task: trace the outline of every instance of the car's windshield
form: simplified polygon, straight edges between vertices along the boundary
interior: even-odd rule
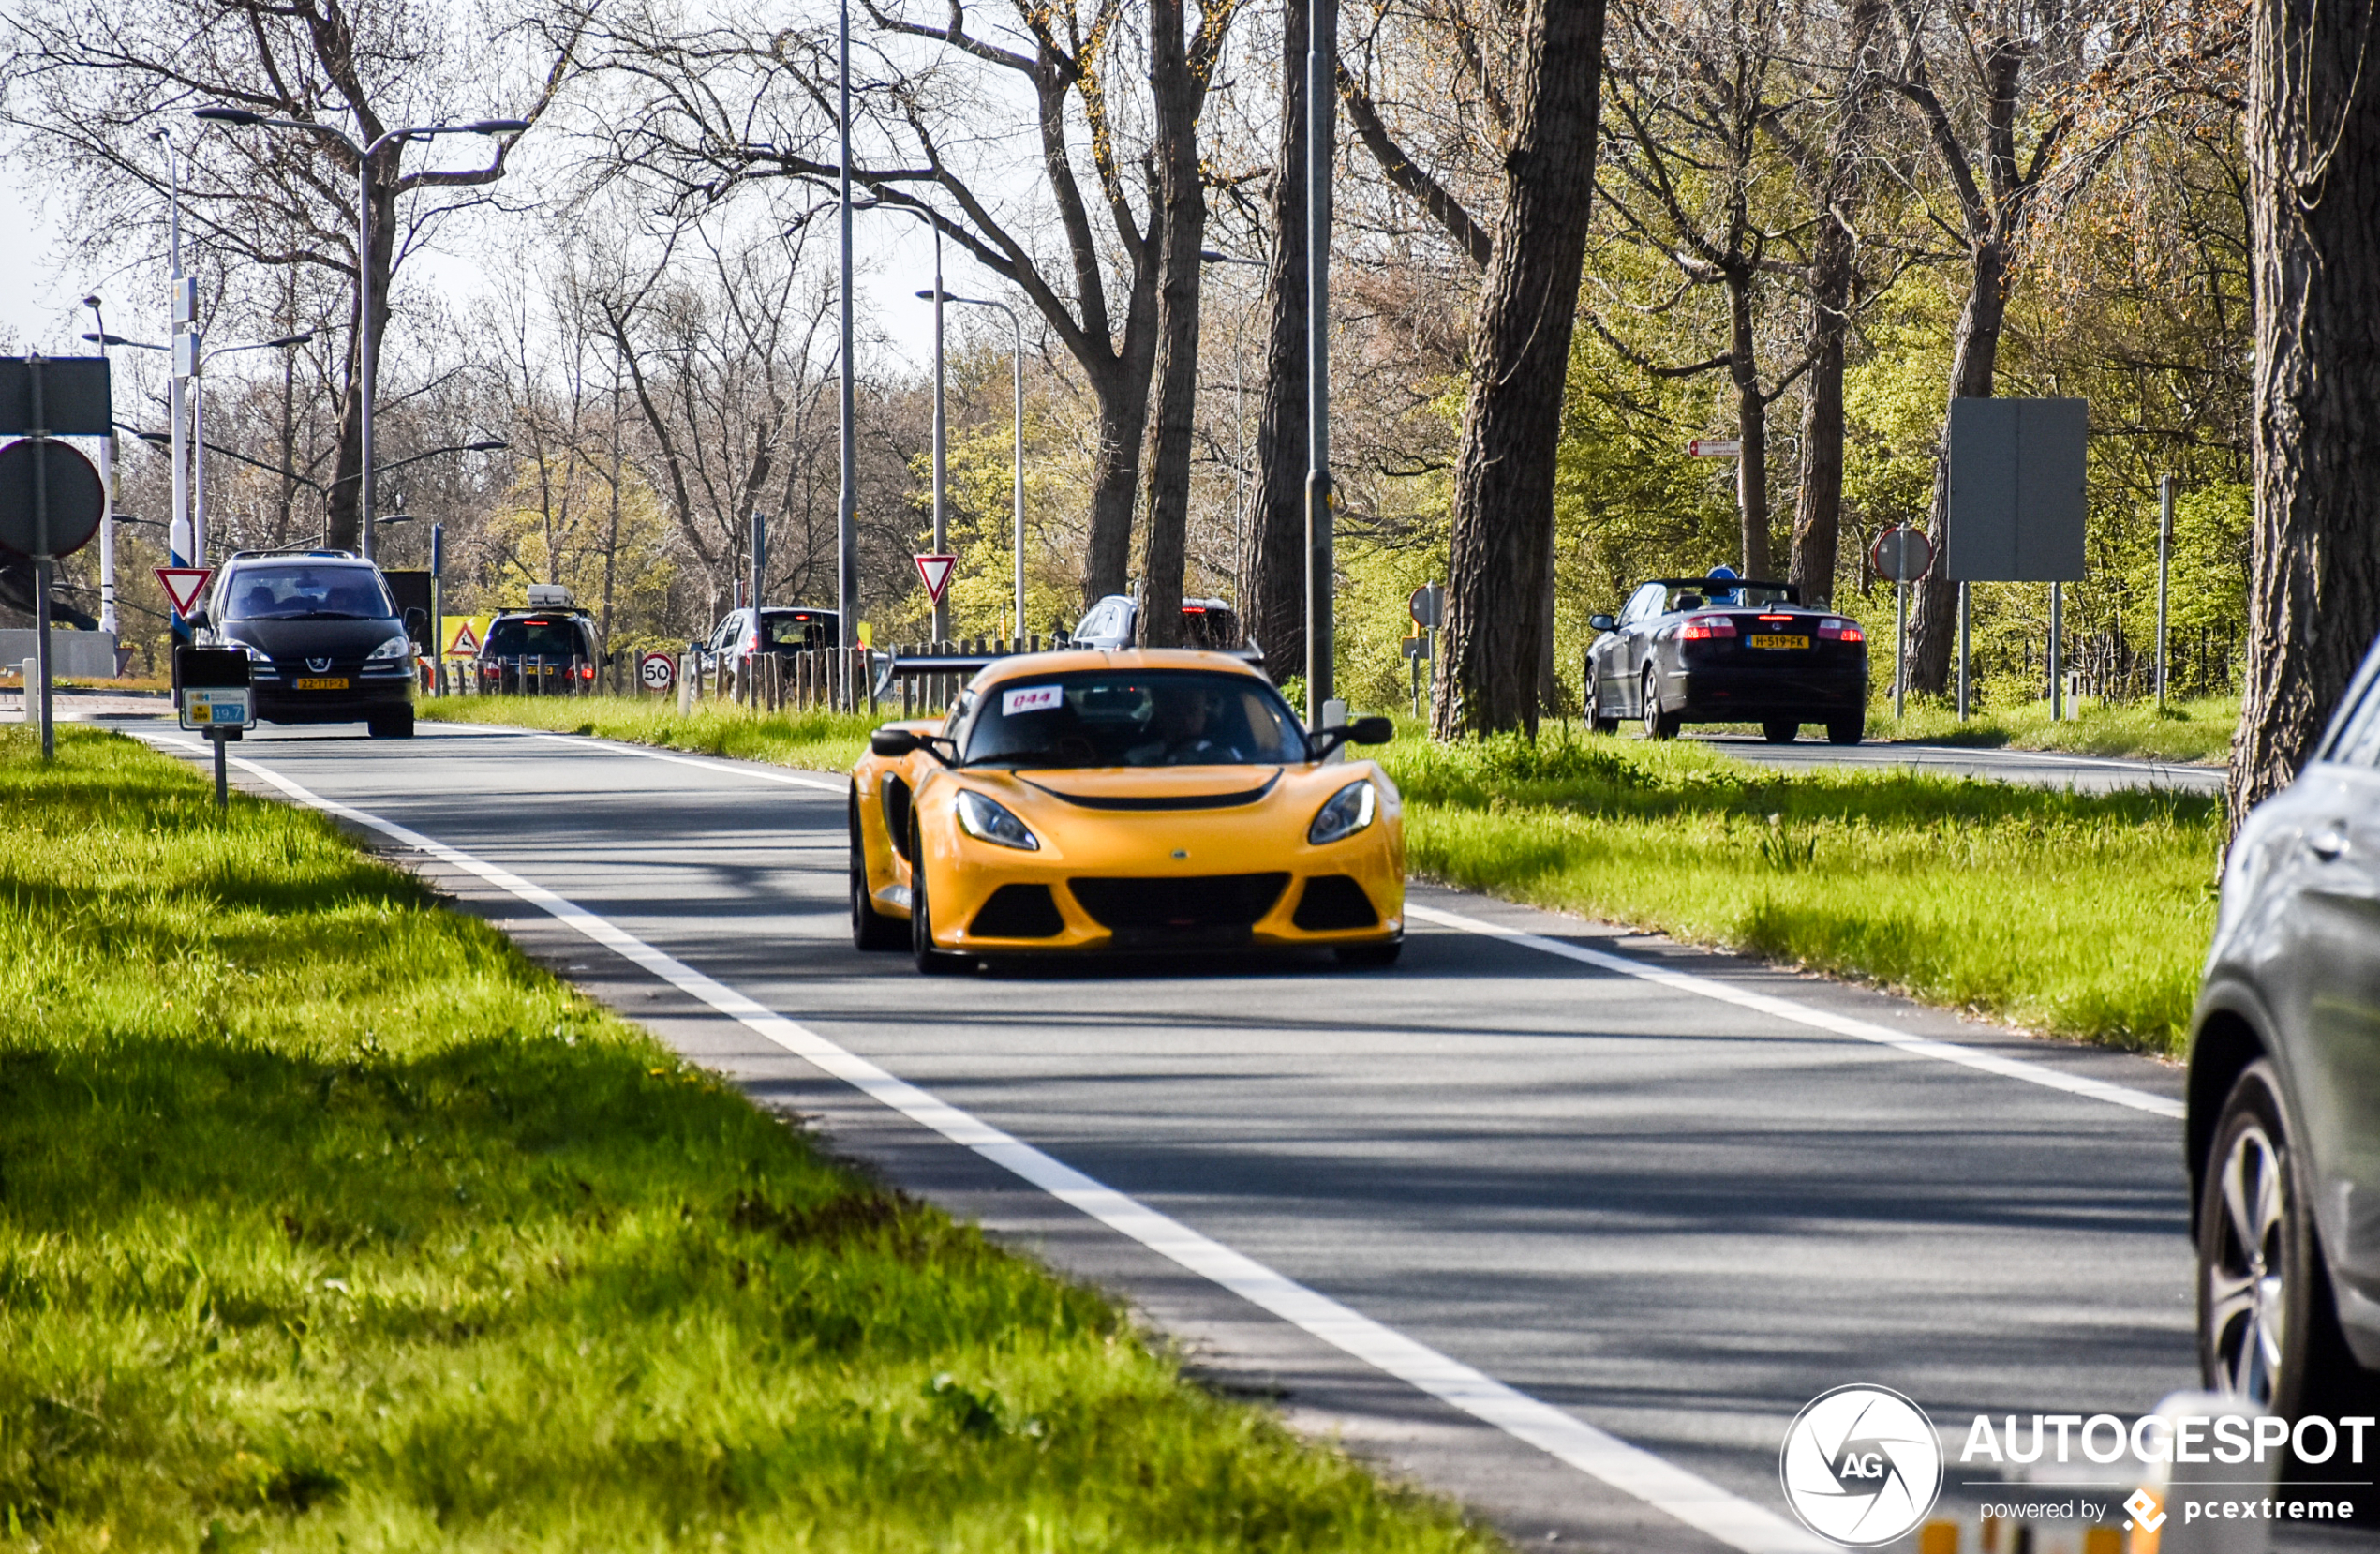
[[[1697,608],[1704,605],[1732,607],[1767,607],[1771,605],[1795,604],[1794,590],[1787,587],[1733,585],[1730,579],[1715,577],[1693,585],[1671,587],[1670,606],[1671,610]]]
[[[985,689],[962,740],[964,764],[1031,768],[1145,767],[1298,763],[1310,759],[1304,733],[1271,685],[1250,676],[1191,670],[1101,670],[1011,679]]]
[[[324,566],[291,563],[240,567],[230,581],[224,611],[226,620],[389,619],[397,614],[376,570],[363,566]]]
[[[584,649],[575,624],[568,619],[536,618],[516,618],[497,620],[490,628],[483,651],[483,656],[503,658],[527,657],[572,658],[581,654]]]

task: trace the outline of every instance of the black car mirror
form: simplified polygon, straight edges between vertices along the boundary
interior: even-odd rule
[[[186,617],[186,623],[195,630],[205,630],[211,628],[212,622],[206,610],[201,608],[193,611]]]
[[[424,642],[429,634],[427,611],[417,606],[408,608],[403,612],[402,622],[407,635],[417,644]]]
[[[870,753],[882,757],[895,759],[907,756],[917,749],[921,741],[914,731],[889,727],[877,730],[870,737]]]
[[[1599,632],[1609,632],[1614,630],[1616,623],[1614,617],[1608,614],[1599,613],[1589,617],[1588,623],[1591,629]]]
[[[1388,717],[1376,715],[1358,719],[1348,726],[1348,739],[1353,743],[1369,746],[1386,744],[1392,740],[1394,732],[1393,723]]]

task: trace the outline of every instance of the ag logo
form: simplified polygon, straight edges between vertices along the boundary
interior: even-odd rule
[[[1930,1512],[1940,1493],[1944,1471],[1941,1445],[1929,1419],[1911,1400],[1887,1388],[1850,1384],[1827,1392],[1807,1405],[1789,1428],[1780,1457],[1780,1477],[1787,1502],[1807,1528],[1832,1542],[1855,1548],[1892,1543],[1913,1530]]]

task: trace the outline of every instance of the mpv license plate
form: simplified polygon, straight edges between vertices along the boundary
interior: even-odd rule
[[[1757,635],[1747,637],[1749,648],[1764,650],[1808,650],[1812,640],[1807,635]]]
[[[301,691],[343,691],[350,688],[350,679],[343,677],[317,677],[311,678],[300,677],[295,681],[295,688]]]

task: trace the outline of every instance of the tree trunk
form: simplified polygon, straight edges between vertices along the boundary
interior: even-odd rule
[[[1092,500],[1083,595],[1086,608],[1107,595],[1124,593],[1128,588],[1132,521],[1150,402],[1150,369],[1127,359],[1090,375],[1099,409],[1099,446],[1093,461]]]
[[[1442,737],[1523,726],[1535,737],[1540,701],[1540,670],[1553,626],[1546,575],[1553,559],[1554,493],[1561,413],[1593,185],[1604,17],[1604,0],[1528,0],[1520,26],[1515,125],[1506,165],[1505,212],[1485,281],[1473,339],[1471,383],[1457,468],[1446,636],[1435,731]]]
[[[1276,681],[1303,673],[1305,662],[1305,590],[1304,487],[1308,456],[1307,245],[1305,128],[1310,10],[1293,0],[1285,7],[1281,117],[1270,205],[1272,245],[1268,259],[1268,331],[1265,379],[1255,452],[1257,472],[1246,568],[1250,596],[1242,605],[1249,633],[1265,651],[1265,671]]]
[[[1830,138],[1824,182],[1816,191],[1816,223],[1810,260],[1809,366],[1803,414],[1790,575],[1806,603],[1829,605],[1838,562],[1844,432],[1843,378],[1849,309],[1855,273],[1854,234],[1850,225],[1876,91],[1868,56],[1880,39],[1885,14],[1880,0],[1853,0],[1847,19],[1848,67],[1841,115]]]
[[[1997,351],[2004,325],[2010,247],[1997,230],[1972,249],[1971,291],[1956,329],[1949,398],[1993,396]],[[1909,687],[1921,694],[1941,695],[1949,687],[1956,640],[1957,588],[1939,562],[1916,588],[1909,650]],[[1950,483],[1946,418],[1931,501],[1931,537],[1938,559],[1943,552],[1948,536]]]
[[[1765,411],[1768,404],[1759,386],[1756,345],[1751,310],[1751,290],[1755,277],[1749,270],[1729,276],[1726,283],[1731,321],[1730,375],[1736,393],[1740,448],[1737,463],[1742,575],[1757,578],[1770,578],[1770,523],[1768,507]]]
[[[2230,809],[2235,826],[2256,802],[2289,784],[2319,738],[2380,623],[2380,111],[2368,57],[2375,20],[2373,0],[2326,7],[2310,0],[2267,0],[2254,10],[2247,133],[2254,180],[2254,267],[2256,328],[2254,413],[2255,503],[2241,723],[2231,746]]]
[[[1199,96],[1184,46],[1184,0],[1153,0],[1151,8],[1150,82],[1155,118],[1159,221],[1157,348],[1154,416],[1150,441],[1145,590],[1139,618],[1142,644],[1168,649],[1181,644],[1189,486],[1194,448],[1203,244],[1207,218],[1197,140]]]
[[[376,384],[364,381],[354,316],[351,312],[347,385],[335,459],[335,476],[327,501],[325,545],[331,548],[359,549],[361,541],[362,414],[365,396],[374,392]],[[372,365],[376,381],[388,321],[388,298],[394,254],[396,155],[402,148],[402,142],[381,151],[371,185],[371,238],[369,254],[361,258],[362,275],[358,295],[368,287]]]

